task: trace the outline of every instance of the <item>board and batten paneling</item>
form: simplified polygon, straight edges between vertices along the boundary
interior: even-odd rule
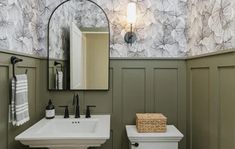
[[[123,68],[122,70],[122,74],[121,78],[122,86],[121,90],[122,94],[121,93],[122,105],[121,109],[122,115],[122,119],[123,127],[126,127],[123,125],[128,124],[135,124],[135,114],[138,113],[142,113],[146,112],[146,106],[145,108],[146,102],[146,76],[146,72],[145,68]],[[125,129],[123,135],[124,135],[123,140],[122,148],[127,148],[128,144],[128,143],[125,131]],[[133,85],[135,86],[137,87],[133,87]]]
[[[8,119],[8,112],[9,94],[5,94],[9,92],[9,88],[7,87],[9,83],[8,80],[9,76],[8,78],[9,72],[8,65],[0,63],[0,102],[1,102],[0,107],[0,136],[2,136],[0,140],[0,148],[3,149],[7,149],[8,144],[8,140],[7,138],[8,134],[7,129],[8,131],[8,123],[7,125]]]
[[[122,112],[122,118],[123,123],[127,124],[131,124],[135,123],[135,117],[132,117],[137,113],[142,113],[146,111],[145,104],[146,106],[146,98],[145,100],[146,89],[145,84],[146,86],[146,72],[144,68],[123,68],[122,71],[122,90],[121,88],[122,94],[122,108],[121,106]],[[133,87],[134,84],[137,87]]]
[[[175,105],[178,105],[178,95],[177,97],[178,91],[178,70],[177,68],[167,69],[166,68],[164,69],[160,68],[162,69],[154,69],[154,112],[160,112],[165,114],[165,117],[166,115],[168,119],[168,123],[173,124],[176,126],[178,125],[178,107]]]
[[[192,149],[235,149],[235,121],[234,117],[235,95],[235,52],[229,53],[223,53],[223,54],[192,59],[187,60],[187,126],[187,148]]]
[[[20,74],[25,73],[26,68],[27,69],[28,81],[28,91],[29,107],[30,121],[29,121],[23,125],[18,127],[12,126],[12,124],[8,123],[8,107],[10,99],[10,84],[12,76],[12,66],[10,63],[10,57],[14,55],[13,54],[1,53],[0,56],[0,103],[1,101],[0,108],[0,137],[1,135],[0,148],[3,149],[24,149],[29,148],[16,141],[15,140],[15,136],[17,135],[32,125],[41,118],[44,110],[41,107],[42,102],[40,102],[40,90],[39,81],[40,59],[30,58],[26,56],[22,56],[18,55],[17,57],[22,58],[24,61],[16,65],[16,74]]]
[[[192,133],[191,135],[193,148],[198,149],[208,149],[209,147],[209,101],[209,69],[207,68],[195,68],[191,69],[191,81],[192,79],[191,86],[192,90],[191,109],[192,114],[191,117]]]
[[[111,114],[111,139],[101,147],[101,149],[129,149],[128,140],[125,129],[125,125],[135,124],[135,114],[139,112],[161,112],[168,117],[168,124],[173,124],[177,126],[182,133],[186,134],[186,80],[186,65],[184,60],[164,60],[154,59],[150,60],[146,59],[111,59],[110,64],[110,91],[83,91],[79,92],[80,97],[81,113],[85,114],[86,105],[96,105],[96,108],[91,109],[92,114]],[[51,98],[55,105],[70,105],[70,113],[73,114],[74,110],[74,106],[71,106],[72,102],[73,93],[77,93],[76,91],[64,92],[49,92],[45,90],[46,94],[44,93],[45,98]],[[180,149],[186,149],[186,144],[185,139],[180,144]],[[63,114],[64,110],[57,109],[57,114]],[[46,68],[46,61],[44,61],[41,66]],[[45,72],[42,76],[46,77]]]
[[[219,143],[219,149],[229,149],[227,148],[235,149],[235,117],[234,119],[235,110],[234,105],[235,107],[235,66],[231,66],[233,67],[219,67],[219,97],[220,101],[219,108],[219,140],[218,145]]]
[[[181,132],[186,133],[186,105],[183,103],[186,103],[186,73],[185,71],[186,65],[184,60],[168,60],[154,59],[150,60],[136,59],[112,59],[110,62],[110,75],[109,79],[110,87],[110,91],[83,91],[79,92],[75,91],[51,92],[47,91],[47,63],[45,59],[40,59],[19,55],[17,56],[25,60],[21,63],[17,64],[17,74],[25,72],[25,69],[28,69],[29,92],[29,107],[31,120],[23,126],[17,127],[11,126],[8,122],[8,104],[10,93],[9,84],[12,73],[12,68],[9,61],[11,54],[1,53],[0,58],[0,80],[1,84],[0,89],[1,98],[0,111],[0,135],[5,137],[1,141],[0,147],[4,149],[27,149],[28,147],[22,145],[18,142],[14,140],[15,136],[32,125],[44,116],[44,112],[45,106],[50,98],[51,98],[56,107],[57,114],[63,114],[65,110],[57,108],[60,105],[69,105],[70,114],[74,114],[74,106],[72,106],[73,93],[79,93],[80,97],[81,113],[85,114],[86,105],[96,105],[97,107],[92,109],[92,114],[111,114],[111,137],[105,144],[97,148],[104,149],[129,149],[125,128],[125,125],[131,124],[135,124],[135,114],[138,112],[161,112],[168,116],[168,124],[173,124],[177,126]],[[185,142],[185,138],[180,144],[180,149],[186,149]]]
[[[180,149],[201,149],[205,148],[210,149],[234,149],[235,131],[234,111],[235,85],[235,52],[231,53],[225,53],[220,55],[201,58],[190,59],[185,62],[184,60],[168,60],[154,59],[150,60],[146,59],[112,59],[110,63],[110,91],[85,91],[79,92],[80,96],[81,113],[84,113],[86,105],[96,105],[97,107],[91,110],[93,114],[111,114],[111,138],[105,144],[97,148],[106,149],[128,149],[128,141],[125,130],[125,125],[135,123],[135,113],[140,112],[161,112],[168,116],[168,124],[174,124],[185,135],[184,139],[180,144]],[[27,149],[28,147],[22,145],[18,142],[14,141],[14,137],[44,116],[44,109],[50,97],[56,105],[70,105],[70,114],[73,114],[74,108],[72,105],[72,100],[73,94],[77,91],[55,92],[51,92],[47,91],[47,73],[46,69],[47,65],[45,60],[19,55],[25,61],[17,65],[17,73],[24,73],[28,68],[29,86],[29,100],[31,121],[20,127],[12,127],[8,122],[8,104],[10,96],[10,80],[12,72],[12,68],[9,61],[11,54],[1,53],[0,58],[0,98],[1,102],[0,107],[0,135],[3,136],[0,141],[0,148],[7,149]],[[58,114],[63,114],[64,110],[56,108]],[[187,136],[186,133],[186,113],[187,115]],[[187,75],[187,87],[186,84],[186,73]],[[187,94],[187,103],[186,100],[186,92]],[[187,139],[187,148],[186,145],[186,137]]]

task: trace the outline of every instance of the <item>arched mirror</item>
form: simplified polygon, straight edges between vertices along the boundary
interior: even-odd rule
[[[109,22],[105,13],[101,7],[92,1],[88,0],[67,0],[60,4],[52,13],[49,19],[48,28],[48,89],[51,90],[108,90],[109,72],[109,53],[110,43]]]

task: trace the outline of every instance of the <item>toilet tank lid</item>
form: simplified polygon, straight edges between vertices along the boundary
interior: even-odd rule
[[[136,127],[136,125],[126,125],[126,127],[127,135],[129,139],[132,143],[137,142],[166,142],[164,141],[171,142],[178,142],[183,138],[183,134],[173,125],[167,125],[167,131],[164,133],[138,133]]]

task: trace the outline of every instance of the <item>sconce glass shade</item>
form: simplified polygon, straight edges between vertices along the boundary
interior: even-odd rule
[[[129,24],[134,24],[136,21],[137,16],[136,15],[136,3],[134,2],[130,2],[127,7],[127,20]]]

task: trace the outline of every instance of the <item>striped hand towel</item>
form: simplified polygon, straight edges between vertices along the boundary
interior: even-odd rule
[[[12,81],[12,90],[11,107],[11,121],[14,127],[15,126],[19,126],[23,124],[29,120],[30,118],[29,119],[28,101],[28,86],[27,75],[25,74],[21,74],[23,75],[16,75],[16,78],[13,78]]]
[[[56,89],[62,90],[63,88],[63,72],[61,71],[57,71],[56,74],[56,78],[55,76],[56,81],[55,79],[56,85]]]

